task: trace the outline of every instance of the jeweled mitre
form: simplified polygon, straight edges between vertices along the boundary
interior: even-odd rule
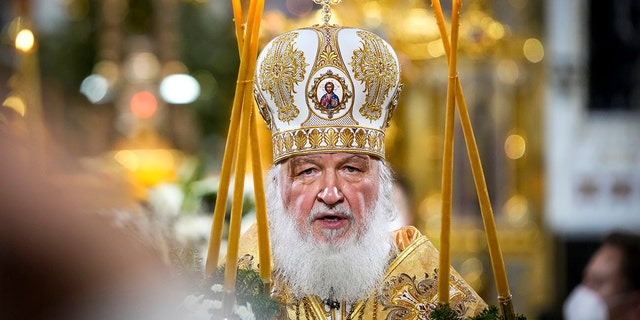
[[[385,157],[385,130],[397,105],[400,88],[400,65],[397,55],[389,44],[374,33],[360,29],[340,27],[333,25],[319,25],[287,32],[274,38],[262,50],[257,61],[254,89],[254,93],[260,112],[272,134],[274,164],[293,155],[316,153],[347,152],[368,154],[381,158]]]

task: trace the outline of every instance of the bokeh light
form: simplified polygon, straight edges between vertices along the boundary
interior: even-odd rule
[[[130,108],[133,114],[137,117],[143,119],[149,118],[154,115],[157,109],[158,105],[156,97],[151,92],[145,91],[140,91],[135,93],[132,97],[130,101]]]
[[[10,97],[6,98],[2,105],[2,106],[7,107],[12,109],[22,116],[23,117],[25,116],[26,110],[26,105],[22,98],[18,96],[8,96]]]
[[[29,52],[33,49],[35,42],[35,38],[31,30],[27,29],[22,29],[24,30],[19,31],[16,37],[15,42],[15,47],[19,50],[23,52]]]
[[[80,92],[87,97],[90,102],[95,104],[100,103],[105,101],[109,91],[109,85],[107,79],[101,75],[97,74],[92,74],[85,78],[82,82],[80,88]]]
[[[526,143],[525,139],[521,136],[516,134],[511,134],[513,135],[509,135],[505,141],[504,147],[506,156],[510,159],[515,160],[521,158],[525,154],[526,148]]]
[[[526,40],[523,46],[523,51],[525,58],[529,61],[533,63],[537,63],[541,61],[544,57],[544,49],[542,44],[537,38],[531,38]]]
[[[187,74],[173,74],[164,78],[161,83],[159,88],[161,97],[168,103],[177,104],[187,104],[196,100],[200,94],[200,86],[197,80],[193,77]]]

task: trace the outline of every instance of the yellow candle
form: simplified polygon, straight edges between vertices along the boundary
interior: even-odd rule
[[[237,146],[238,130],[242,110],[241,101],[241,95],[236,94],[234,98],[226,143],[223,158],[217,197],[214,209],[213,219],[205,267],[205,276],[210,276],[216,268],[218,264],[224,218],[226,213],[226,209],[231,170],[235,155],[235,151]],[[232,0],[236,33],[239,49],[243,47],[242,30],[242,12],[240,0]],[[238,93],[240,87],[240,83],[236,83],[236,93]]]
[[[255,110],[252,114],[251,129],[250,128],[251,136],[252,166],[256,207],[256,220],[258,232],[259,257],[260,273],[261,277],[265,283],[270,283],[271,275],[271,253],[269,236],[268,231],[268,223],[266,209],[266,202],[265,195],[260,147],[258,136],[258,120]]]
[[[241,221],[244,191],[244,175],[245,177],[248,138],[250,125],[250,116],[251,108],[244,108],[243,111],[240,124],[240,134],[237,152],[237,159],[234,174],[235,178],[229,232],[225,267],[224,288],[227,293],[235,293],[235,281],[237,273],[237,265],[239,241],[241,228]],[[230,314],[235,301],[235,294],[229,294],[224,297],[225,314]],[[250,92],[248,89],[243,91]]]
[[[441,225],[440,236],[439,266],[438,285],[438,297],[441,304],[449,304],[449,286],[450,264],[450,237],[452,202],[452,182],[453,160],[453,149],[455,105],[454,102],[455,92],[454,79],[450,78],[447,91],[447,103],[445,121],[445,131],[443,156],[442,189]]]
[[[499,297],[506,298],[510,298],[510,293],[503,259],[499,244],[492,210],[477,146],[474,136],[464,96],[459,78],[456,77],[456,100],[459,107],[458,111],[461,119],[461,123],[466,143],[471,166],[485,228],[491,261],[497,290]],[[433,0],[432,5],[436,14],[437,23],[441,33],[444,47],[448,58],[451,52],[444,25],[444,19],[442,15],[442,10],[438,0]]]
[[[244,90],[247,84],[245,79],[251,79],[255,68],[255,57],[257,54],[257,44],[256,45],[254,50],[241,50],[241,59],[236,87],[227,139],[223,159],[217,198],[214,210],[212,228],[210,234],[210,239],[205,267],[205,276],[211,275],[218,265],[219,256],[224,218],[226,211],[228,192],[230,181],[231,168],[232,168],[237,147],[238,133],[238,128],[243,108]],[[240,1],[233,1],[236,30],[237,35],[242,36],[242,10],[240,6]],[[260,19],[264,2],[263,0],[259,0],[255,6],[253,14],[257,14],[257,19],[257,23],[250,22],[255,26],[255,38],[257,43]],[[250,40],[245,44],[242,37],[238,39],[239,49],[249,44]],[[252,14],[251,9],[254,5],[252,0],[250,7],[250,15]],[[249,20],[256,20],[251,15]],[[250,58],[253,51],[253,59]]]
[[[238,49],[242,55],[241,49],[242,51],[243,45],[244,36],[243,27],[244,21],[242,15],[242,9],[240,0],[232,0],[233,13],[236,37],[238,44]]]
[[[251,127],[250,131],[252,141],[253,169],[254,192],[256,199],[256,220],[258,231],[258,238],[260,270],[261,277],[265,283],[270,283],[271,269],[270,245],[268,233],[268,227],[262,168],[262,163],[260,159],[260,152],[257,128],[257,119],[254,108],[253,91],[251,86],[245,90],[245,107],[252,111],[250,121]],[[253,76],[257,61],[256,60],[259,40],[260,20],[264,4],[264,0],[258,0],[255,14],[256,20],[253,24],[250,20],[248,26],[251,44],[249,49],[250,63],[250,74],[248,75],[249,83],[253,83]]]
[[[233,164],[238,137],[238,130],[242,109],[240,97],[236,95],[234,98],[227,138],[223,158],[218,189],[217,198],[214,209],[213,219],[207,256],[205,267],[205,276],[211,275],[216,269],[218,264],[224,218],[226,214],[227,201],[231,170]],[[240,88],[239,82],[236,86],[236,93]]]
[[[450,54],[450,46],[447,31],[445,26],[445,22],[442,9],[439,0],[432,0],[432,5],[436,18],[437,25],[439,29],[443,43],[447,59],[448,61]]]
[[[447,102],[445,124],[445,136],[443,158],[442,197],[440,247],[439,274],[439,279],[438,283],[439,289],[439,302],[444,305],[449,303],[450,250],[450,235],[452,203],[452,187],[453,153],[454,125],[456,88],[455,84],[457,61],[457,45],[459,12],[460,4],[458,0],[454,0],[452,7],[452,26],[451,43],[455,45],[449,58],[449,73],[447,95]]]
[[[258,35],[264,0],[251,1],[248,16],[248,31],[245,41],[239,41],[242,45],[240,67],[234,100],[234,104],[239,103],[241,112],[239,139],[237,149],[233,150],[237,155],[234,174],[235,178],[231,217],[229,232],[224,282],[225,294],[223,298],[223,311],[225,315],[232,315],[235,302],[235,281],[237,273],[237,264],[240,229],[244,191],[244,180],[247,151],[247,146],[251,124],[251,114],[253,110],[253,96],[252,91],[253,75],[256,63]]]
[[[458,94],[459,113],[463,129],[463,133],[465,138],[473,175],[475,183],[487,239],[488,245],[498,296],[505,298],[510,297],[510,293],[502,254],[499,243],[491,205],[487,189],[483,171],[468,112],[463,95]],[[461,93],[461,86],[458,78],[457,83],[458,92]]]

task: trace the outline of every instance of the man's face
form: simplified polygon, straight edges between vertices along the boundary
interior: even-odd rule
[[[323,243],[339,243],[353,235],[358,236],[362,234],[367,216],[376,202],[379,188],[379,163],[367,155],[347,153],[335,153],[333,154],[318,154],[297,156],[288,160],[283,164],[284,168],[280,171],[281,191],[285,207],[294,220],[298,229],[305,235],[312,235],[316,241]]]
[[[583,284],[597,293],[605,302],[609,307],[610,319],[620,319],[614,316],[623,305],[619,303],[621,297],[625,292],[626,287],[624,278],[621,271],[622,251],[614,246],[604,245],[596,251],[586,267],[583,280]]]
[[[329,82],[325,85],[325,89],[328,93],[332,93],[334,88],[334,87],[333,83]]]
[[[622,254],[617,248],[610,246],[603,246],[593,255],[585,269],[585,272],[583,282],[586,286],[595,291],[602,297],[605,298],[616,294],[622,291],[624,282],[623,281],[620,270],[620,265]]]

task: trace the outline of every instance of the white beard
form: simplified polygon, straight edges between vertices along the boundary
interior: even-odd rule
[[[339,243],[328,244],[316,242],[311,232],[310,225],[307,224],[308,230],[298,230],[294,221],[284,207],[277,176],[280,165],[270,171],[269,180],[271,182],[267,188],[267,209],[269,213],[270,237],[276,274],[290,285],[293,296],[299,299],[313,294],[323,299],[330,298],[334,300],[352,302],[363,299],[373,292],[382,279],[392,255],[397,249],[394,241],[388,230],[389,218],[395,211],[391,198],[391,183],[381,183],[378,200],[365,222],[363,226],[352,226],[353,232],[349,238]]]

